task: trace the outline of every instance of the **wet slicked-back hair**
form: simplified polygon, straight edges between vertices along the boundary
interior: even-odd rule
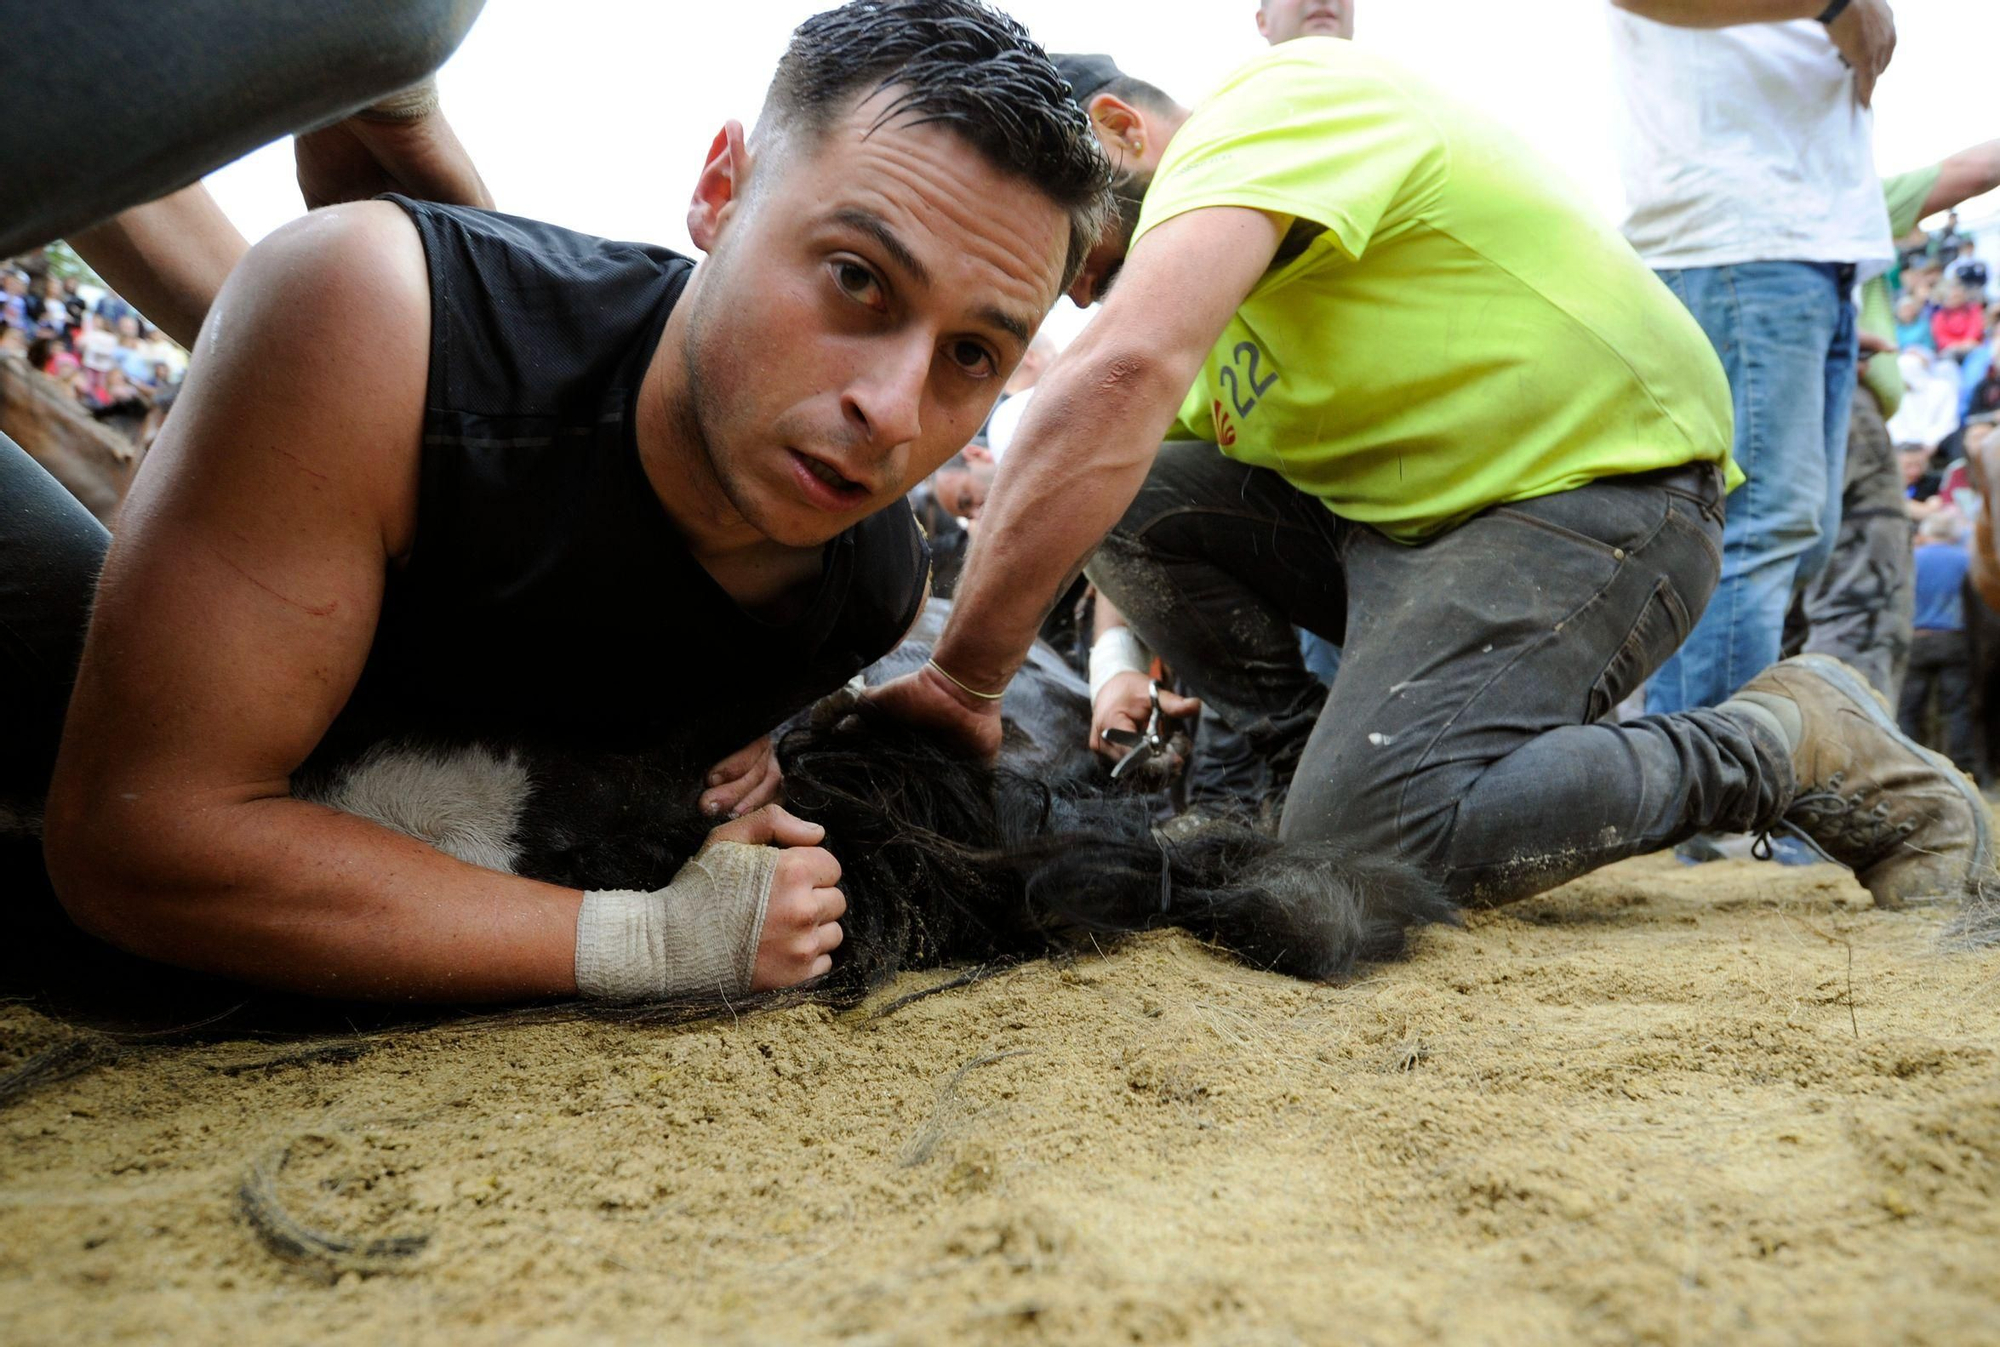
[[[766,96],[759,128],[817,136],[855,103],[888,88],[896,95],[875,122],[876,128],[896,118],[947,126],[997,168],[1026,180],[1066,212],[1071,226],[1062,287],[1068,289],[1107,220],[1109,169],[1085,119],[1045,52],[1016,20],[976,0],[854,0],[811,17],[796,29]]]

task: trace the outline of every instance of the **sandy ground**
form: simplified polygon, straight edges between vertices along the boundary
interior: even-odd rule
[[[1156,1342],[1992,1342],[2000,1322],[2000,954],[1938,955],[1939,912],[1878,913],[1844,872],[1731,862],[1689,871],[1650,857],[1422,940],[1415,958],[1338,989],[1249,972],[1174,934],[1140,939],[1098,958],[1033,965],[872,1018],[888,998],[839,1016],[814,1005],[679,1029],[571,1022],[453,1024],[330,1046],[237,1042],[141,1050],[36,1089],[0,1110],[0,1342]],[[0,1068],[59,1044],[73,1032],[20,1005],[0,1007]]]

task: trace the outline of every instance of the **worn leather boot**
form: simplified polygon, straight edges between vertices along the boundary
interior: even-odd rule
[[[1723,705],[1777,723],[1792,752],[1797,791],[1782,819],[1835,860],[1851,867],[1880,906],[1891,907],[1915,900],[1975,901],[2000,892],[1994,873],[1991,813],[1974,784],[1947,759],[1903,735],[1882,698],[1860,674],[1828,655],[1806,654],[1772,665]]]

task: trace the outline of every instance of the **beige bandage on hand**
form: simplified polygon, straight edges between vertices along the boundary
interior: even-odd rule
[[[778,848],[710,838],[665,887],[656,891],[587,891],[578,915],[575,970],[578,993],[593,1000],[632,1002],[686,996],[734,996],[749,992],[780,852]]]
[[[360,120],[395,123],[419,120],[437,110],[440,105],[437,83],[434,75],[406,88],[380,99],[352,115]]]

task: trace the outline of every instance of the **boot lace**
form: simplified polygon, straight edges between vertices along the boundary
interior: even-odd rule
[[[1864,808],[1865,791],[1842,794],[1846,776],[1845,770],[1832,773],[1821,787],[1796,795],[1781,821],[1759,833],[1752,851],[1759,859],[1770,859],[1772,832],[1795,837],[1826,860],[1859,869],[1879,858],[1917,829],[1916,819],[1893,819],[1887,800],[1880,800],[1871,808]],[[1838,856],[1829,853],[1828,847],[1845,854]]]

